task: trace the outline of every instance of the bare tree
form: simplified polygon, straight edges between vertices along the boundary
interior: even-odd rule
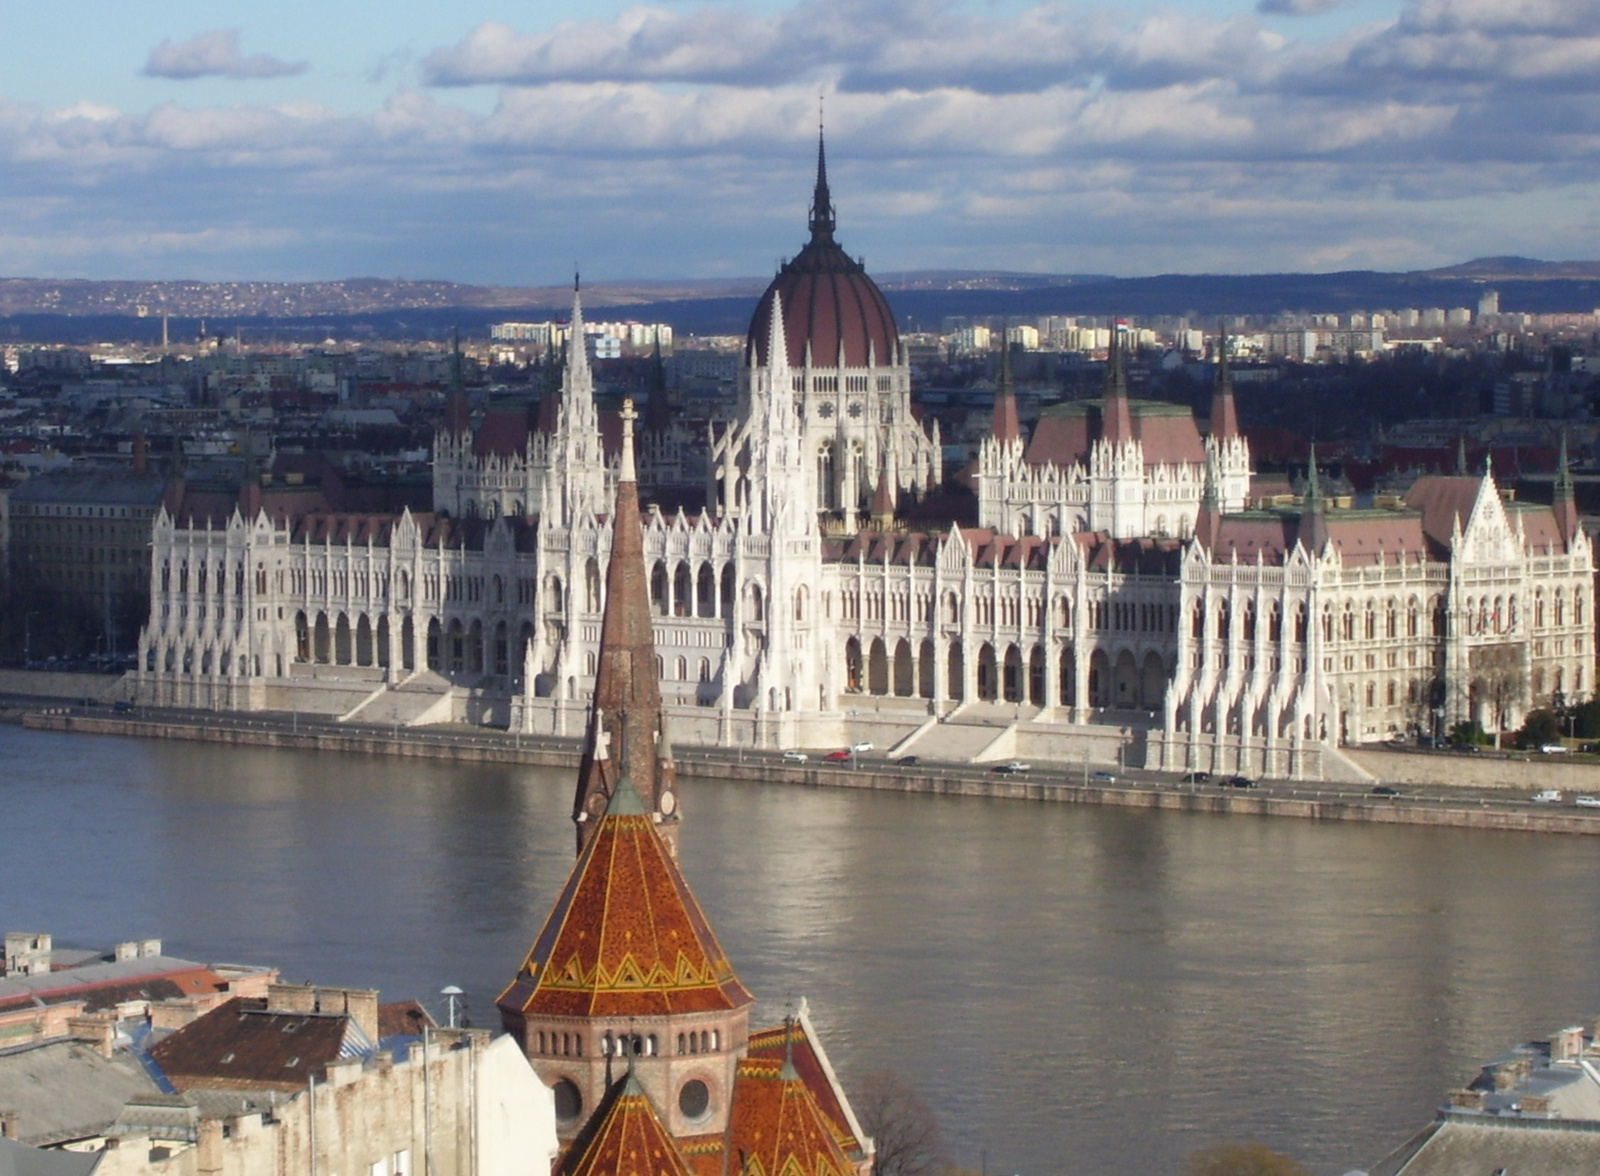
[[[1221,1144],[1204,1149],[1191,1155],[1185,1165],[1184,1176],[1309,1176],[1308,1171],[1297,1162],[1264,1146],[1256,1144]]]
[[[885,1070],[866,1075],[851,1101],[863,1129],[875,1142],[874,1176],[934,1176],[950,1167],[940,1127],[934,1113],[913,1087],[895,1072]]]

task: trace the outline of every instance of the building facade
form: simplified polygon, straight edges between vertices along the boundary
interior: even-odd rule
[[[1592,690],[1592,556],[1566,486],[1552,508],[1507,501],[1490,473],[1421,479],[1408,496],[1362,510],[1338,509],[1321,494],[1314,467],[1302,498],[1257,497],[1224,357],[1207,421],[1178,406],[1130,398],[1113,330],[1104,396],[1050,407],[1027,437],[1004,369],[992,429],[975,467],[979,525],[915,533],[896,524],[897,510],[940,484],[940,439],[912,411],[908,357],[883,293],[839,245],[821,150],[807,245],[759,300],[745,344],[736,419],[704,438],[687,437],[653,409],[640,436],[635,474],[644,487],[705,469],[708,507],[694,514],[645,506],[639,522],[659,693],[675,740],[730,745],[835,745],[865,723],[932,754],[927,722],[1014,721],[1025,738],[1115,739],[1126,763],[1320,777],[1338,744],[1477,720],[1490,730],[1515,728],[1529,706],[1584,699]],[[270,488],[250,488],[225,509],[175,500],[154,521],[151,616],[140,641],[140,692],[151,702],[198,707],[304,709],[391,723],[461,718],[533,733],[580,733],[595,689],[613,538],[621,421],[597,410],[586,352],[570,345],[560,389],[532,410],[471,417],[457,400],[435,443],[434,511],[394,516],[297,511]]]

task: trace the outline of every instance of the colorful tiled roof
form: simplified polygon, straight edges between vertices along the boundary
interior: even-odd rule
[[[738,1067],[730,1115],[728,1155],[744,1157],[743,1176],[854,1176],[855,1168],[843,1151],[832,1128],[806,1083],[800,1079],[796,1070],[781,1058],[747,1057]]]
[[[787,1045],[790,1062],[800,1080],[810,1092],[841,1150],[848,1154],[861,1151],[862,1142],[856,1135],[857,1128],[847,1110],[843,1093],[838,1087],[821,1046],[808,1032],[804,1020],[797,1020],[750,1034],[747,1057],[754,1060],[783,1062]]]
[[[632,787],[624,782],[586,845],[516,979],[499,998],[498,1005],[507,1016],[653,1016],[738,1009],[753,1001],[734,973],[705,916]]]
[[[694,1176],[643,1089],[631,1072],[611,1090],[589,1125],[570,1148],[559,1169],[561,1176]]]

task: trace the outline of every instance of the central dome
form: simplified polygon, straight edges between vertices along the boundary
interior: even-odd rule
[[[810,217],[811,239],[798,256],[785,264],[760,299],[747,335],[745,361],[767,366],[771,315],[775,296],[781,300],[788,363],[796,367],[804,365],[808,342],[814,367],[834,367],[839,361],[841,342],[846,367],[867,367],[870,352],[875,365],[894,365],[898,355],[898,331],[886,298],[858,261],[853,261],[834,240],[834,217],[826,178],[824,146],[819,136],[817,183]]]

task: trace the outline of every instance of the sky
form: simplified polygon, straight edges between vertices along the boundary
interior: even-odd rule
[[[1600,248],[1600,0],[1177,0],[1153,5],[997,0],[670,0],[650,5],[489,0],[323,0],[166,0],[154,5],[82,1],[9,6],[0,98],[0,276],[302,281],[371,275],[511,285],[559,284],[578,265],[588,278],[621,280],[762,276],[803,245],[821,99],[840,241],[872,270],[982,269],[1123,274],[1425,268],[1495,254],[1591,260]]]

